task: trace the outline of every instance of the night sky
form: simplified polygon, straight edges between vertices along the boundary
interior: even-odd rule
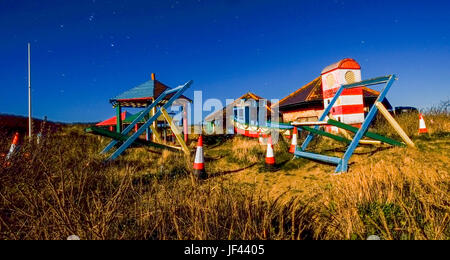
[[[450,97],[450,1],[266,1],[260,0],[130,1],[118,0],[62,1],[0,0],[0,113],[27,115],[27,42],[32,44],[33,117],[41,118],[47,115],[49,120],[67,122],[88,122],[99,121],[114,115],[109,99],[149,79],[153,71],[161,82],[174,87],[192,79],[194,83],[186,95],[192,98],[194,89],[203,91],[203,98],[237,98],[249,90],[266,98],[282,98],[317,77],[325,66],[348,57],[356,59],[362,67],[362,79],[397,73],[399,78],[387,96],[393,106],[408,105],[426,108]]]

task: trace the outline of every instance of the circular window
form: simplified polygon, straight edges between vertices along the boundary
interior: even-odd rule
[[[345,74],[345,79],[348,85],[349,84],[354,83],[355,81],[355,75],[353,71],[347,71]]]
[[[335,80],[333,74],[329,74],[326,78],[327,83],[328,87],[330,87],[334,86],[335,82]]]

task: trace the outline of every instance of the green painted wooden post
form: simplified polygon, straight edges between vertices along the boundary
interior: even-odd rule
[[[405,144],[395,140],[386,137],[372,132],[366,131],[366,133],[364,133],[364,136],[368,137],[375,140],[378,140],[385,143],[395,146],[405,146]],[[356,133],[359,131],[359,128],[348,125],[331,119],[329,119],[328,122],[331,125]]]
[[[333,139],[337,141],[342,142],[349,144],[351,143],[351,140],[348,139],[340,136],[334,135],[330,133],[320,130],[306,126],[299,126],[303,129],[312,133],[320,135]]]
[[[121,133],[121,127],[122,123],[121,114],[121,107],[119,103],[116,107],[116,131],[117,133]]]

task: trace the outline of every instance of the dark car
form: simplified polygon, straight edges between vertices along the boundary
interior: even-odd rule
[[[399,107],[395,107],[394,112],[395,115],[398,115],[408,113],[417,113],[419,112],[417,108],[408,106],[403,106]]]

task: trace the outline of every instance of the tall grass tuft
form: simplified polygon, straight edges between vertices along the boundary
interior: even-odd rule
[[[105,139],[85,134],[74,126],[54,134],[49,134],[39,145],[23,142],[20,149],[8,162],[0,156],[0,239],[64,239],[74,234],[83,239],[308,239],[366,239],[368,235],[376,234],[385,239],[450,239],[450,184],[448,152],[448,113],[428,113],[426,119],[435,121],[428,126],[432,129],[430,140],[420,141],[426,149],[421,150],[398,148],[383,150],[369,155],[359,154],[352,159],[349,173],[333,176],[328,174],[323,183],[318,180],[300,178],[295,180],[308,182],[307,192],[297,195],[286,190],[272,197],[262,185],[250,185],[234,180],[232,175],[215,176],[203,181],[192,181],[190,174],[192,170],[192,158],[179,154],[161,151],[153,152],[145,148],[131,148],[115,162],[105,163],[105,157],[99,153],[106,143]],[[265,147],[258,144],[257,139],[236,137],[226,141],[230,148],[221,162],[233,162],[232,169],[264,161]],[[290,175],[307,177],[328,168],[324,166],[303,168],[307,162],[303,161],[296,167],[291,167]],[[7,152],[12,136],[0,133],[0,150]],[[274,146],[277,158],[285,156],[289,143],[280,143]],[[266,174],[277,182],[284,175],[282,170]],[[244,173],[249,174],[256,169],[248,168]],[[215,156],[209,160],[222,160]]]

